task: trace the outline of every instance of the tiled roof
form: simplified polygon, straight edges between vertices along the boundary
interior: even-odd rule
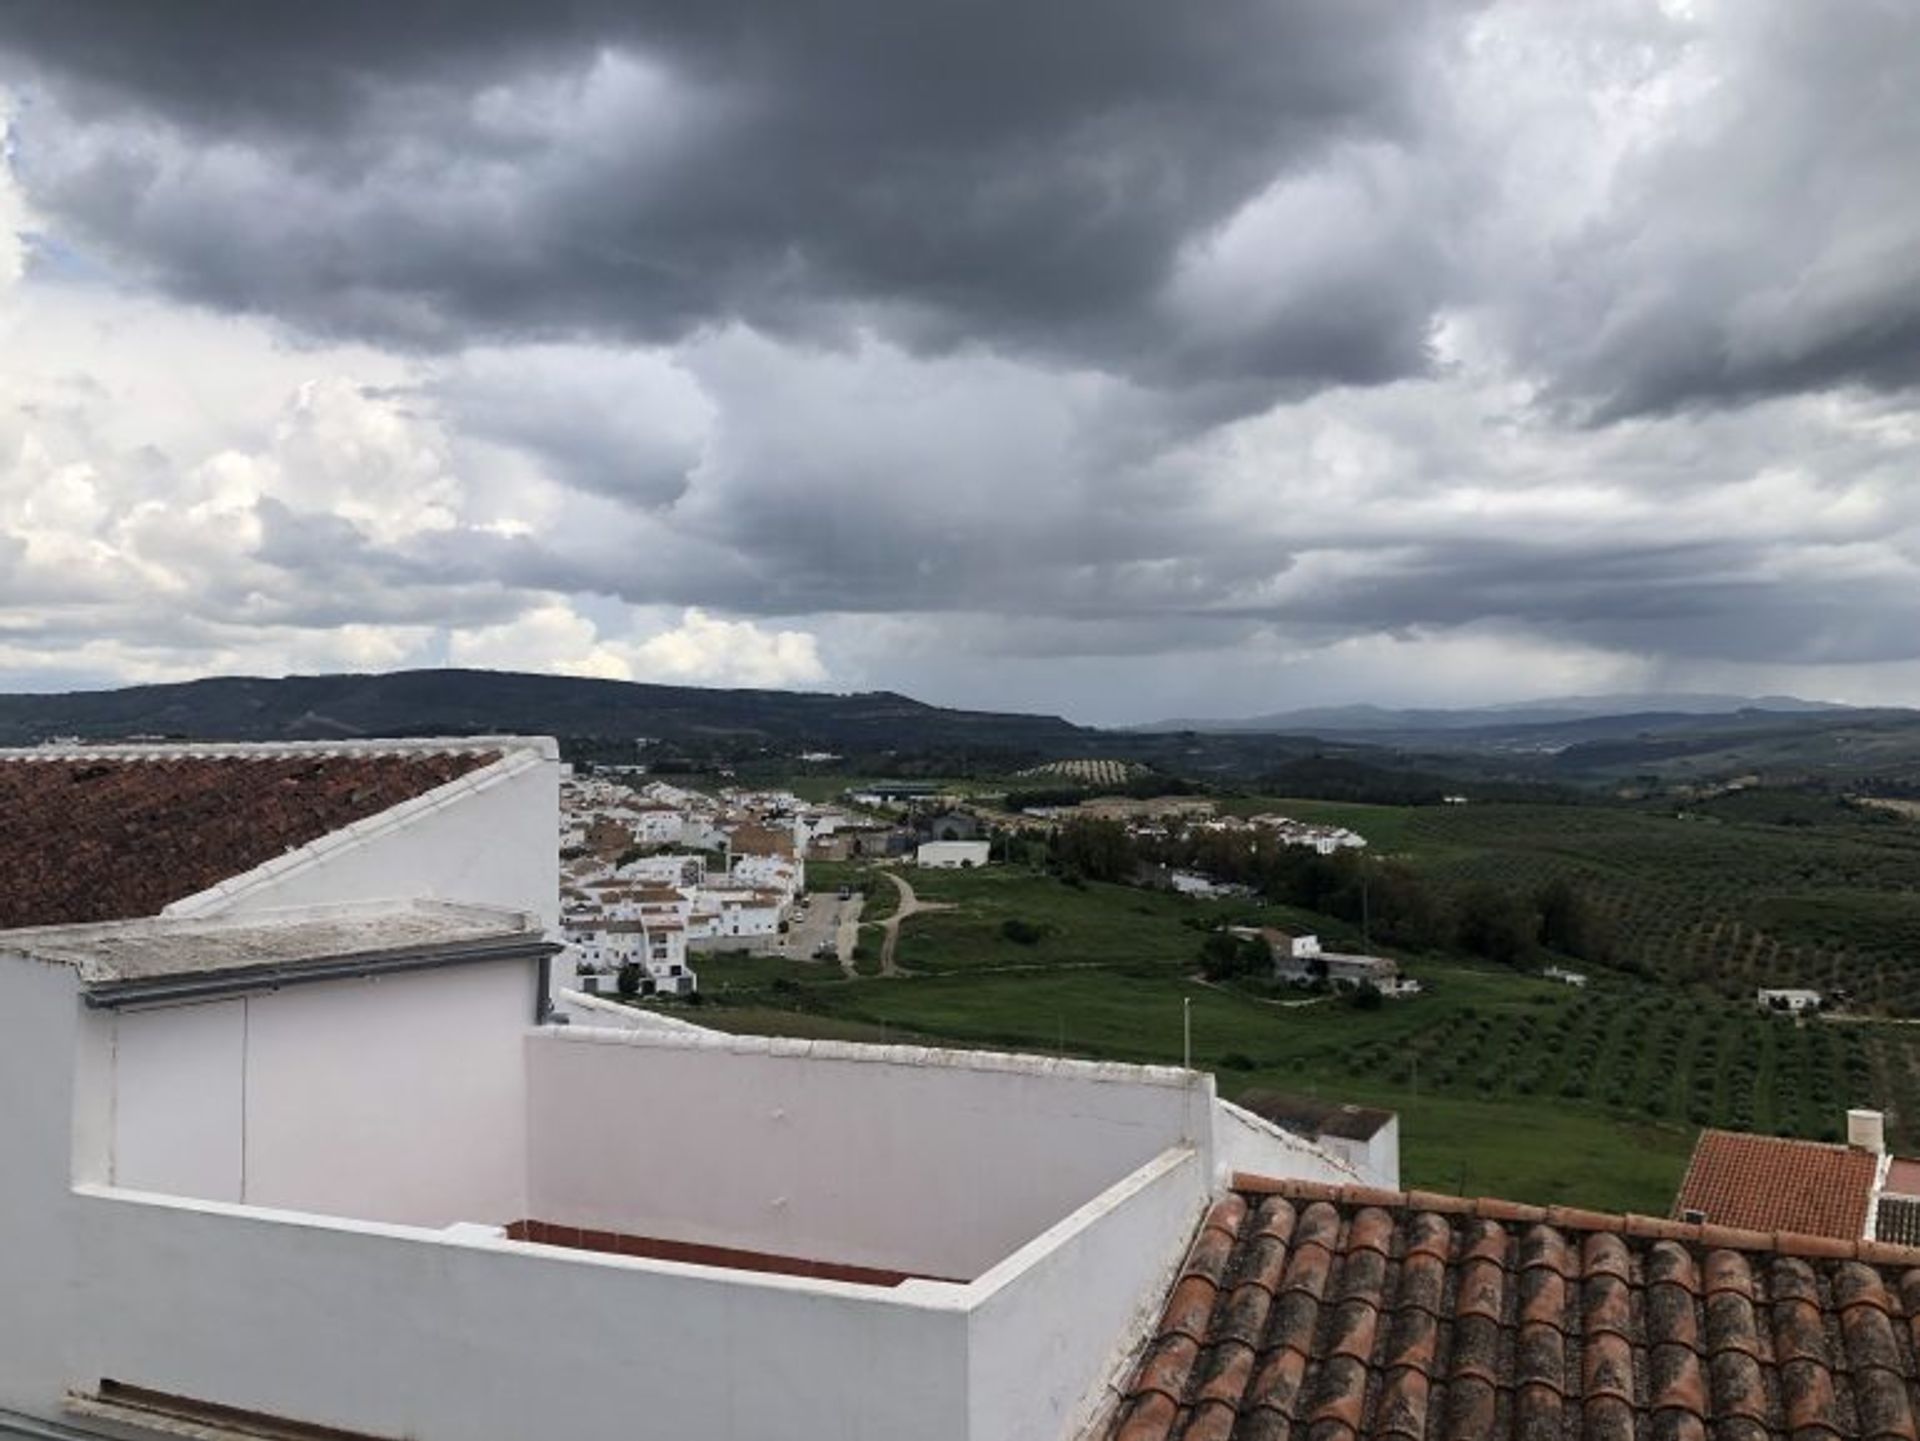
[[[1357,1438],[1672,1441],[1915,1437],[1920,1331],[1920,1249],[1502,1202],[1240,1177],[1204,1219],[1145,1354],[1100,1435],[1111,1441],[1353,1441]]]
[[[1710,1223],[1759,1230],[1782,1230],[1848,1239],[1863,1236],[1879,1157],[1871,1151],[1839,1145],[1709,1129],[1701,1131],[1673,1209],[1676,1218],[1697,1211]]]
[[[120,759],[89,756],[0,760],[0,929],[125,919],[156,914],[163,908],[359,820],[366,819],[488,763],[496,754],[447,751],[383,755],[277,754]]]
[[[1888,1194],[1879,1199],[1876,1210],[1875,1236],[1878,1240],[1912,1245],[1920,1244],[1920,1200],[1911,1196]]]

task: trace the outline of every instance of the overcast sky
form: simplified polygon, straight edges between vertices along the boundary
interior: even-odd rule
[[[464,664],[703,683],[902,690],[930,700],[1124,722],[1350,701],[1449,704],[1646,687],[1920,703],[1920,14],[1910,0],[1502,4],[1117,0],[462,0],[8,2],[0,6],[0,687],[39,690],[188,676]]]

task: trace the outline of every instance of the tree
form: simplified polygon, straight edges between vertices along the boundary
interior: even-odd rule
[[[1615,949],[1613,929],[1610,922],[1568,878],[1560,876],[1551,880],[1535,894],[1535,905],[1540,916],[1539,938],[1542,945],[1567,955],[1599,964],[1612,963]]]
[[[1489,884],[1472,887],[1460,897],[1456,918],[1456,940],[1460,948],[1499,964],[1519,967],[1530,962],[1536,952],[1541,918],[1526,901]]]
[[[1060,868],[1099,881],[1120,881],[1131,877],[1136,861],[1133,845],[1124,825],[1118,821],[1096,820],[1072,820],[1061,826],[1054,838],[1053,857]]]
[[[1270,952],[1265,942],[1256,938],[1237,937],[1226,931],[1213,931],[1208,934],[1200,949],[1201,974],[1210,981],[1222,981],[1241,976],[1262,974],[1272,966]]]
[[[1373,1011],[1381,1009],[1384,1005],[1384,997],[1381,991],[1370,981],[1363,980],[1347,994],[1347,1003],[1356,1010]]]
[[[628,961],[621,965],[617,974],[617,991],[621,997],[630,999],[636,997],[640,994],[642,982],[642,968],[638,962]]]

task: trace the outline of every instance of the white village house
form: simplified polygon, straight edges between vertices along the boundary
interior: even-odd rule
[[[985,867],[989,862],[990,842],[983,840],[941,840],[921,843],[916,850],[916,865],[923,868],[962,869]]]
[[[1110,1405],[1211,1197],[1236,1172],[1348,1185],[1388,1180],[1215,1098],[1211,1076],[1181,1069],[720,1035],[555,990],[571,1015],[622,1024],[545,1024],[560,917],[553,743],[487,737],[462,741],[38,751],[0,754],[0,1082],[0,1217],[14,1243],[0,1248],[0,1436],[516,1441],[687,1435],[726,1441],[1064,1441]]]
[[[1273,975],[1278,979],[1302,983],[1321,978],[1334,987],[1356,988],[1368,984],[1389,998],[1402,998],[1420,993],[1420,981],[1402,974],[1398,962],[1386,957],[1326,952],[1315,934],[1293,934],[1270,927],[1230,927],[1230,933],[1241,938],[1262,940],[1268,945],[1273,963]]]

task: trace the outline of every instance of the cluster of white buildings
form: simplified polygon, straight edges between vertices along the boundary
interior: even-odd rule
[[[1325,951],[1317,935],[1289,933],[1272,927],[1230,927],[1230,934],[1243,939],[1261,940],[1269,947],[1275,979],[1303,985],[1319,980],[1336,989],[1355,989],[1370,985],[1386,998],[1406,998],[1421,993],[1421,982],[1404,974],[1397,961],[1386,957]]]
[[[1202,1220],[1239,1174],[1391,1188],[1398,1159],[1362,1166],[1217,1099],[1211,1075],[1184,1069],[720,1034],[581,995],[553,962],[562,923],[554,823],[562,778],[552,742],[500,737],[454,741],[0,753],[10,827],[0,839],[0,1205],[0,1435],[63,1438],[330,1436],[345,1441],[592,1441],[628,1434],[767,1441],[886,1436],[929,1441],[1069,1441],[1113,1406]],[[678,894],[686,874],[635,874],[615,883]],[[614,1384],[645,1357],[645,1387]]]
[[[1243,824],[1249,828],[1268,832],[1282,844],[1309,848],[1322,855],[1331,855],[1343,850],[1364,849],[1368,843],[1362,835],[1345,827],[1308,823],[1278,814],[1260,814],[1247,818]]]
[[[560,784],[562,936],[568,947],[559,964],[589,994],[686,995],[698,988],[689,955],[704,949],[755,949],[782,933],[806,887],[806,850],[853,820],[838,809],[811,805],[788,793],[730,790],[714,796],[655,781],[638,786],[591,777],[567,776]]]

